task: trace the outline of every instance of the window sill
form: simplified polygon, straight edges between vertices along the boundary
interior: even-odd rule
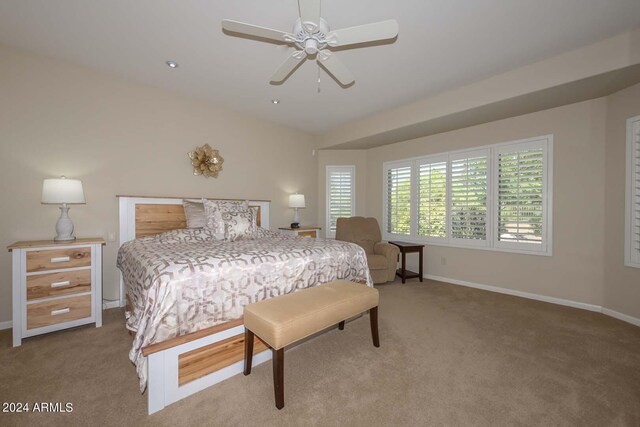
[[[520,249],[502,248],[474,245],[468,245],[457,243],[444,242],[442,241],[438,242],[423,238],[419,238],[401,235],[392,235],[386,234],[382,237],[387,241],[391,240],[402,241],[413,243],[423,244],[429,246],[447,247],[461,249],[479,250],[506,253],[551,257],[553,255],[551,249],[544,251],[531,251]]]

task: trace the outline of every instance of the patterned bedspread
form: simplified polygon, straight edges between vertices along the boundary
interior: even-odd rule
[[[127,314],[127,328],[136,334],[129,357],[137,368],[141,391],[146,388],[146,359],[140,350],[145,346],[242,317],[244,305],[339,279],[357,281],[372,285],[364,250],[357,245],[340,241],[286,236],[260,229],[256,239],[228,242],[216,240],[206,228],[174,231],[125,243],[119,250],[117,264],[123,275],[128,300],[131,306]]]

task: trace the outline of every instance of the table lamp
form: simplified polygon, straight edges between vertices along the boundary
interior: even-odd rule
[[[42,204],[60,204],[61,214],[56,225],[56,236],[53,241],[60,242],[71,241],[75,240],[75,236],[73,235],[74,227],[73,223],[68,215],[69,204],[85,204],[85,199],[81,180],[69,179],[63,176],[61,178],[55,179],[44,179],[42,191]]]
[[[294,209],[294,214],[293,223],[291,224],[291,228],[300,228],[299,218],[299,214],[298,210],[301,208],[305,208],[305,196],[301,194],[295,194],[289,195],[289,207]]]

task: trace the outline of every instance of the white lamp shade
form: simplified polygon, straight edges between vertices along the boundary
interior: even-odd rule
[[[305,208],[305,196],[301,194],[293,194],[289,196],[289,207],[292,208]]]
[[[81,180],[61,178],[59,179],[44,179],[43,184],[41,204],[85,204],[85,199]]]

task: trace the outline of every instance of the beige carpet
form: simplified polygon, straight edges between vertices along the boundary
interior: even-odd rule
[[[372,347],[367,317],[350,322],[344,331],[333,330],[285,353],[285,408],[279,412],[274,406],[270,362],[256,367],[249,377],[237,376],[175,404],[150,417],[146,415],[146,396],[139,395],[135,372],[127,357],[131,340],[124,329],[122,313],[117,309],[105,312],[105,325],[100,329],[85,327],[25,340],[21,348],[10,348],[10,331],[0,331],[0,402],[73,402],[74,412],[65,414],[0,414],[0,425],[293,425],[342,425],[346,426],[397,425],[548,425],[640,426],[640,328],[599,314],[431,281],[381,285],[380,327],[382,348]]]

